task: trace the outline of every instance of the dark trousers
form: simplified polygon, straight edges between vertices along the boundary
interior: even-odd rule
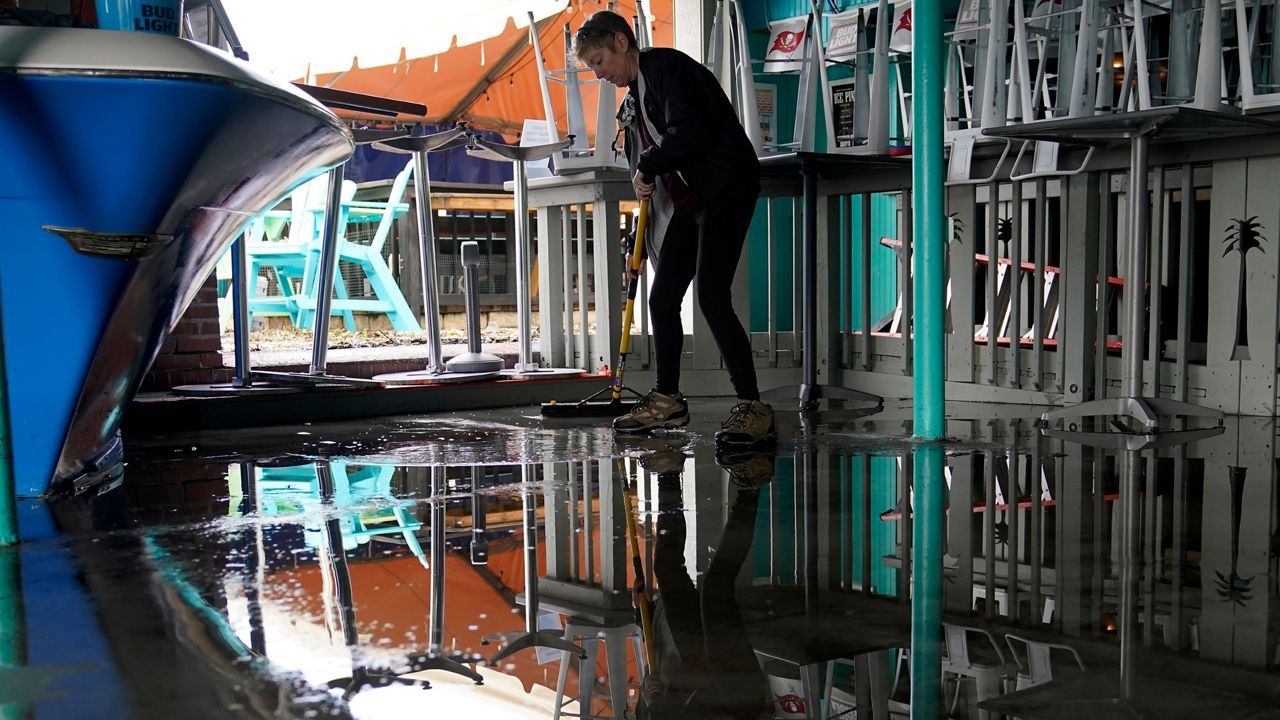
[[[731,287],[756,203],[756,195],[733,198],[697,214],[677,210],[668,227],[662,246],[649,296],[657,374],[656,391],[670,396],[679,391],[680,363],[684,333],[680,317],[681,301],[696,275],[698,307],[708,322],[738,398],[758,400],[759,394],[749,338],[732,305]]]
[[[751,550],[759,504],[759,491],[741,492],[734,502],[715,553],[703,578],[701,591],[694,586],[685,563],[686,524],[677,476],[665,488],[659,475],[657,535],[654,547],[654,571],[663,615],[679,662],[675,668],[658,668],[666,686],[666,692],[651,703],[649,716],[658,719],[711,718],[756,719],[761,716],[766,681],[751,645],[737,601],[734,584]]]

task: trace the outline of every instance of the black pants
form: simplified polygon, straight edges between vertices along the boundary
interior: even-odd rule
[[[753,490],[738,493],[714,555],[702,579],[701,591],[694,585],[685,563],[686,522],[677,473],[671,480],[664,484],[664,475],[659,475],[657,534],[654,547],[654,571],[662,612],[678,661],[675,667],[659,667],[666,691],[654,699],[647,715],[657,720],[675,720],[713,718],[760,719],[767,684],[748,637],[736,596],[735,582],[751,550],[759,504],[759,491]]]
[[[680,317],[681,302],[694,277],[698,279],[697,294],[698,306],[708,323],[721,354],[737,396],[743,399],[758,400],[759,394],[749,338],[732,305],[731,287],[756,203],[755,194],[733,198],[697,214],[677,210],[668,227],[662,245],[649,298],[655,353],[658,392],[671,395],[679,391],[680,363],[684,333]]]

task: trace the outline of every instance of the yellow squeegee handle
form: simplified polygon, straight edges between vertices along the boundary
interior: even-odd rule
[[[623,482],[623,497],[627,534],[632,556],[633,571],[635,575],[633,586],[633,597],[641,619],[642,637],[649,674],[657,674],[657,659],[654,645],[652,615],[652,607],[646,583],[641,551],[638,541],[637,525],[633,510],[632,490],[624,477]]]
[[[618,364],[614,374],[614,381],[611,390],[613,400],[620,400],[624,377],[625,361],[629,346],[630,331],[643,260],[644,241],[651,200],[646,199],[641,202],[628,274],[627,298],[624,312]]]

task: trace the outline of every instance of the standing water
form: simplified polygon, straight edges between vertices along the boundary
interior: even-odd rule
[[[1280,512],[1274,425],[1267,419],[1231,418],[1223,429],[1168,434],[1159,442],[1100,448],[1039,428],[1026,408],[969,406],[949,421],[942,476],[918,477],[906,408],[870,416],[836,410],[783,424],[777,447],[717,454],[710,419],[681,434],[618,439],[602,424],[549,425],[529,409],[131,439],[123,484],[91,496],[24,507],[25,545],[1,553],[0,717],[554,717],[557,712],[607,717],[826,717],[859,707],[878,717],[909,717],[912,682],[934,689],[948,717],[1280,717]],[[941,556],[940,667],[911,665],[912,564]],[[913,547],[912,485],[945,482],[948,497],[943,547]],[[694,402],[694,418],[717,418],[720,404]]]

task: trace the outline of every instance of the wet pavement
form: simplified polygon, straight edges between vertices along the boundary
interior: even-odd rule
[[[54,504],[24,503],[23,545],[0,556],[0,718],[93,717],[555,717],[558,705],[567,716],[677,718],[855,717],[1280,718],[1280,504],[1275,424],[1268,418],[1228,418],[1224,425],[1149,436],[1044,434],[1031,407],[954,405],[942,447],[912,443],[909,405],[866,416],[855,410],[779,414],[780,440],[772,450],[717,454],[712,436],[729,403],[695,400],[691,430],[647,438],[617,439],[601,421],[542,421],[535,408],[126,439],[128,467],[119,486]]]

